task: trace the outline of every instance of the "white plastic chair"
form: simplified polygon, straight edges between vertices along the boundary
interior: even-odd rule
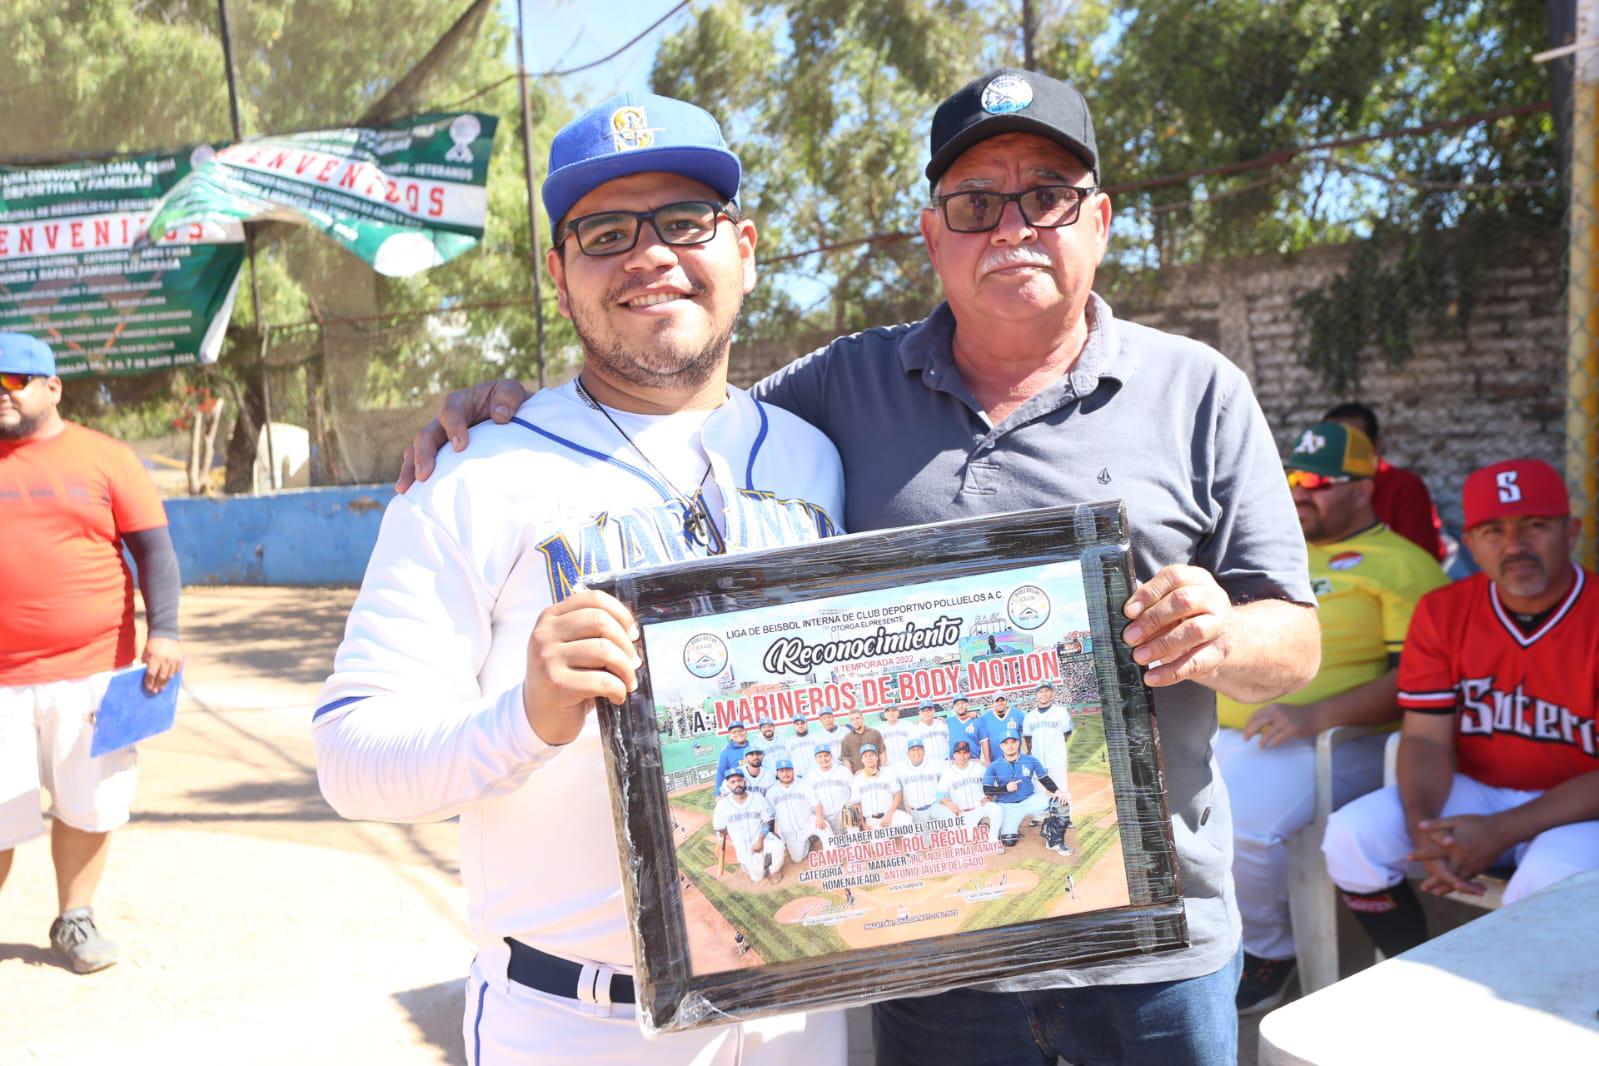
[[[1324,731],[1316,737],[1315,804],[1311,822],[1288,840],[1289,872],[1289,904],[1298,964],[1298,976],[1302,994],[1308,994],[1335,982],[1339,979],[1338,908],[1336,889],[1327,873],[1321,847],[1329,816],[1334,808],[1333,783],[1333,757],[1338,744],[1379,732],[1385,727],[1343,726]]]

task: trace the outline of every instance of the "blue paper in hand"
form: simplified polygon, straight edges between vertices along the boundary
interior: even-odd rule
[[[91,755],[95,757],[127,747],[150,736],[169,730],[173,727],[182,675],[181,668],[158,693],[153,695],[143,689],[146,670],[143,666],[135,666],[117,673],[112,679],[96,713]]]

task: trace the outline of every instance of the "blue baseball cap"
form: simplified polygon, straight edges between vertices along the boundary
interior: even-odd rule
[[[556,133],[549,151],[548,174],[542,186],[542,198],[552,225],[558,225],[580,198],[605,182],[636,173],[663,171],[698,180],[729,200],[737,199],[741,176],[741,163],[728,147],[716,119],[694,104],[654,94],[630,92],[615,96],[579,116]]]
[[[925,749],[924,743],[919,739],[912,738],[907,745],[907,750],[912,748]]]
[[[778,759],[774,769],[780,771],[786,769],[790,770],[794,769],[793,763],[787,758]]]
[[[877,749],[876,745],[870,743],[862,744],[859,750],[862,753],[871,752],[876,753],[878,749]]]
[[[735,776],[744,779],[745,777],[744,771],[736,766],[728,769],[724,776],[724,781]]]
[[[801,724],[809,722],[807,718],[804,714],[796,714],[793,719],[793,724]]]
[[[0,332],[0,371],[55,377],[57,373],[56,362],[52,350],[42,342],[31,336],[19,333]]]
[[[741,720],[730,723],[729,731],[742,729],[747,731],[748,727],[748,724]]]

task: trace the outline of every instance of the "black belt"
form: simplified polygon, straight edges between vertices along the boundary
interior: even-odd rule
[[[511,951],[508,975],[510,980],[526,987],[565,998],[583,1000],[578,990],[583,968],[580,964],[545,953],[508,937],[504,939]],[[634,980],[625,974],[613,974],[610,985],[610,1003],[636,1004]],[[599,1000],[596,989],[595,1001]]]

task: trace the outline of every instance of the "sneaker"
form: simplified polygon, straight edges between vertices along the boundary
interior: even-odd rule
[[[52,923],[49,932],[52,951],[69,969],[78,974],[87,974],[107,968],[116,962],[118,951],[115,944],[101,936],[93,920],[90,908],[80,907],[65,912]]]
[[[1283,1002],[1289,982],[1296,975],[1296,960],[1292,958],[1281,960],[1272,960],[1260,958],[1246,952],[1244,956],[1244,969],[1235,1000],[1236,1011],[1241,1015],[1260,1013],[1274,1008]]]

